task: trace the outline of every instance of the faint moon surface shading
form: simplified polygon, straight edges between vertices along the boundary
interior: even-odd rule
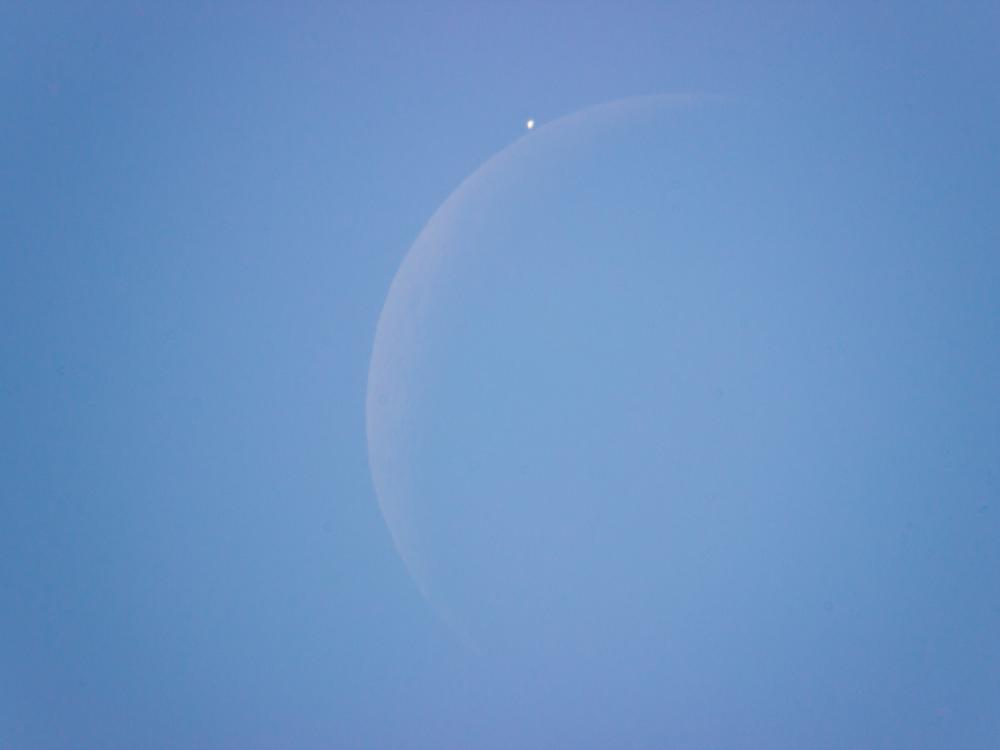
[[[618,695],[652,696],[677,709],[666,720],[660,705],[614,705],[633,721],[663,722],[663,739],[699,747],[939,746],[972,738],[999,708],[1000,552],[998,515],[981,511],[1000,494],[1000,392],[996,332],[1000,286],[996,275],[976,272],[981,251],[973,245],[942,247],[909,207],[923,189],[908,176],[906,159],[885,151],[871,132],[800,132],[795,117],[724,100],[650,96],[602,105],[535,128],[473,173],[432,216],[394,278],[376,332],[366,397],[369,456],[378,501],[399,552],[424,594],[458,632],[514,667],[565,675],[564,699],[597,684]],[[788,737],[782,719],[790,711],[815,717],[815,735]]]

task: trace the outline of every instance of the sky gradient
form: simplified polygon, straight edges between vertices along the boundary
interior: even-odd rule
[[[925,336],[907,350],[933,366],[910,381],[933,389],[878,403],[890,414],[912,401],[916,454],[895,453],[873,480],[888,488],[928,483],[974,502],[974,521],[945,509],[896,521],[978,579],[944,597],[956,605],[927,632],[898,623],[901,634],[960,634],[939,651],[977,677],[949,686],[950,701],[924,707],[952,728],[943,736],[849,711],[864,700],[789,719],[782,738],[813,738],[812,747],[896,747],[891,738],[908,737],[909,747],[987,749],[997,746],[1000,691],[980,678],[1000,652],[990,632],[1000,613],[1000,351],[1000,85],[1000,13],[995,3],[933,4],[515,3],[293,3],[38,3],[0,2],[0,637],[0,746],[16,748],[236,748],[659,747],[740,747],[727,726],[752,726],[752,720],[677,695],[684,731],[668,736],[658,680],[611,674],[605,692],[576,685],[585,668],[524,677],[529,662],[478,657],[467,649],[426,601],[397,554],[376,502],[367,456],[365,398],[376,325],[394,275],[427,221],[464,178],[526,130],[600,102],[653,93],[710,93],[737,98],[781,127],[787,189],[798,165],[817,164],[813,143],[861,144],[851,165],[828,158],[823,205],[797,193],[808,215],[837,225],[837,246],[863,251],[877,234],[923,248],[914,283],[948,294],[894,308]],[[850,325],[876,340],[882,330],[854,306]],[[902,706],[921,675],[903,672],[893,694]],[[856,300],[877,307],[888,299],[869,287]],[[880,206],[869,225],[862,210],[823,211],[840,206]],[[856,173],[878,177],[866,186],[837,179]],[[935,600],[917,585],[910,594],[932,606]],[[897,579],[876,577],[871,596]],[[911,245],[882,245],[882,259]],[[865,265],[857,253],[842,273]],[[816,730],[824,718],[841,733]]]

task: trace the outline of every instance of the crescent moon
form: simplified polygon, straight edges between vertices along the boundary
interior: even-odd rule
[[[445,240],[461,221],[468,206],[488,188],[504,178],[505,168],[515,161],[535,159],[570,142],[600,133],[601,126],[631,117],[644,109],[664,107],[685,109],[716,98],[703,95],[655,95],[627,98],[589,107],[536,127],[494,155],[460,183],[429,220],[405,256],[392,281],[377,324],[371,356],[366,394],[366,424],[369,464],[379,509],[398,553],[420,591],[442,618],[461,634],[459,619],[449,612],[447,603],[434,596],[432,563],[424,553],[419,536],[420,500],[413,491],[411,457],[405,449],[415,428],[408,408],[412,385],[406,375],[421,356],[428,337],[426,307],[455,253],[476,253],[476,247],[453,248]]]

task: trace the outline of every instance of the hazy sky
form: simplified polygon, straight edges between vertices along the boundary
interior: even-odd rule
[[[1000,233],[996,216],[1000,167],[1000,13],[996,4],[850,3],[289,3],[0,2],[0,681],[0,748],[337,748],[560,747],[608,747],[624,735],[633,747],[662,747],[655,680],[624,696],[524,688],[523,677],[469,654],[422,597],[397,554],[375,502],[365,437],[365,393],[375,328],[392,277],[428,218],[469,173],[536,123],[535,134],[554,118],[603,101],[649,93],[708,92],[738,97],[794,126],[790,153],[807,153],[809,139],[874,133],[898,193],[869,196],[892,208],[895,228],[912,221],[953,295],[916,315],[939,334],[920,361],[946,363],[918,382],[936,384],[911,426],[948,454],[941,464],[979,513],[974,523],[943,513],[959,530],[978,529],[962,560],[986,562],[965,603],[982,630],[962,652],[962,608],[927,632],[956,634],[955,662],[1000,663],[988,633],[1000,613],[999,545],[1000,379]],[[977,700],[975,730],[941,735],[979,750],[1000,733],[980,721],[1000,697],[956,682],[955,700]],[[857,747],[888,747],[884,724],[835,709],[835,717]],[[691,733],[692,747],[740,747],[721,730]],[[688,712],[720,727],[728,721],[702,704]],[[927,709],[953,717],[959,707],[940,703]],[[789,718],[808,737],[809,719]]]

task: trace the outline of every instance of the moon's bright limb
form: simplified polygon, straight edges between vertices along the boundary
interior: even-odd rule
[[[417,424],[410,408],[418,397],[412,394],[412,368],[418,365],[432,333],[426,314],[445,269],[461,256],[474,257],[477,251],[475,247],[455,248],[450,242],[456,228],[465,221],[469,202],[481,205],[473,213],[486,209],[492,201],[489,194],[495,184],[522,170],[522,164],[538,163],[573,142],[583,142],[609,123],[626,120],[642,110],[679,110],[703,102],[704,98],[685,95],[659,95],[619,100],[584,109],[548,123],[532,139],[518,140],[492,157],[461,183],[429,220],[404,259],[390,287],[377,327],[369,372],[367,396],[367,431],[370,466],[378,503],[397,550],[417,584],[439,612],[456,624],[446,613],[449,606],[444,597],[432,595],[435,564],[427,558],[420,522],[422,500],[414,482],[414,467],[407,447]],[[530,130],[536,125],[533,119],[526,123]]]

